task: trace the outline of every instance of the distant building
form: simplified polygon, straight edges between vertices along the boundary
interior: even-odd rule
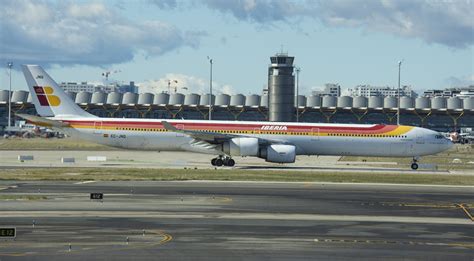
[[[71,92],[79,92],[81,91],[90,92],[92,93],[100,90],[100,87],[91,83],[85,82],[79,82],[81,83],[73,82],[61,82],[59,85],[63,90]]]
[[[451,88],[447,88],[443,90],[439,89],[433,89],[425,91],[423,94],[424,97],[457,97],[474,97],[474,85],[471,85],[467,87]]]
[[[129,92],[134,93],[138,93],[138,86],[135,85],[134,81],[130,81],[128,85],[123,84],[119,85],[117,85],[118,90],[117,91],[121,93]]]
[[[363,85],[359,85],[354,88],[348,90],[351,96],[362,96],[366,97],[377,96],[392,96],[397,97],[398,95],[398,88],[391,87],[387,86],[379,86]],[[415,98],[417,97],[417,95],[411,88],[411,86],[403,86],[401,87],[400,88],[400,96],[405,96]]]
[[[341,88],[339,84],[327,83],[326,83],[323,90],[312,91],[312,95],[327,96],[332,96],[337,97],[341,96]]]
[[[132,81],[128,84],[109,84],[107,85],[95,84],[87,82],[79,82],[81,83],[73,82],[61,82],[59,85],[63,90],[71,92],[79,92],[83,91],[92,93],[100,91],[106,93],[116,92],[123,93],[127,92],[138,93],[138,86],[135,85],[134,81]]]

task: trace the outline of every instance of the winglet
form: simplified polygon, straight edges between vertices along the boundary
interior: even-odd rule
[[[161,121],[162,124],[166,130],[174,132],[179,132],[180,130],[175,127],[168,122],[166,121]]]

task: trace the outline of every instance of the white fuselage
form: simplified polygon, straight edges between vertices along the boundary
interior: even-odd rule
[[[336,155],[414,157],[439,153],[451,147],[453,143],[435,131],[417,127],[384,125],[327,124],[260,122],[199,121],[191,120],[165,120],[179,129],[218,133],[223,133],[247,137],[254,137],[296,145],[296,155]],[[70,123],[71,127],[61,129],[71,136],[96,143],[128,149],[167,151],[192,151],[217,155],[223,152],[215,149],[205,149],[194,145],[194,139],[185,134],[165,130],[161,124],[161,120],[154,119],[86,118],[63,119],[55,117],[51,119],[60,120]]]

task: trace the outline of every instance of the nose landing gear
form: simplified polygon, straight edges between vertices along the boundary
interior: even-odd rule
[[[411,165],[411,169],[413,170],[417,170],[419,166],[417,162],[419,159],[419,157],[414,157]]]
[[[217,167],[223,166],[227,166],[231,167],[235,165],[235,161],[231,158],[227,156],[220,156],[211,160],[211,164],[214,166],[219,166]]]

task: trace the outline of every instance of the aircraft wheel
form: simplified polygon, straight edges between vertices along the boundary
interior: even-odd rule
[[[219,158],[215,160],[215,161],[216,166],[220,166],[219,167],[223,165],[223,160]]]
[[[412,163],[411,166],[412,171],[413,170],[417,170],[419,166],[418,165],[417,163]]]
[[[235,165],[235,161],[233,159],[229,159],[228,158],[227,163],[226,165],[231,167]]]
[[[216,166],[216,160],[218,159],[214,158],[211,160],[211,162],[212,166]]]

